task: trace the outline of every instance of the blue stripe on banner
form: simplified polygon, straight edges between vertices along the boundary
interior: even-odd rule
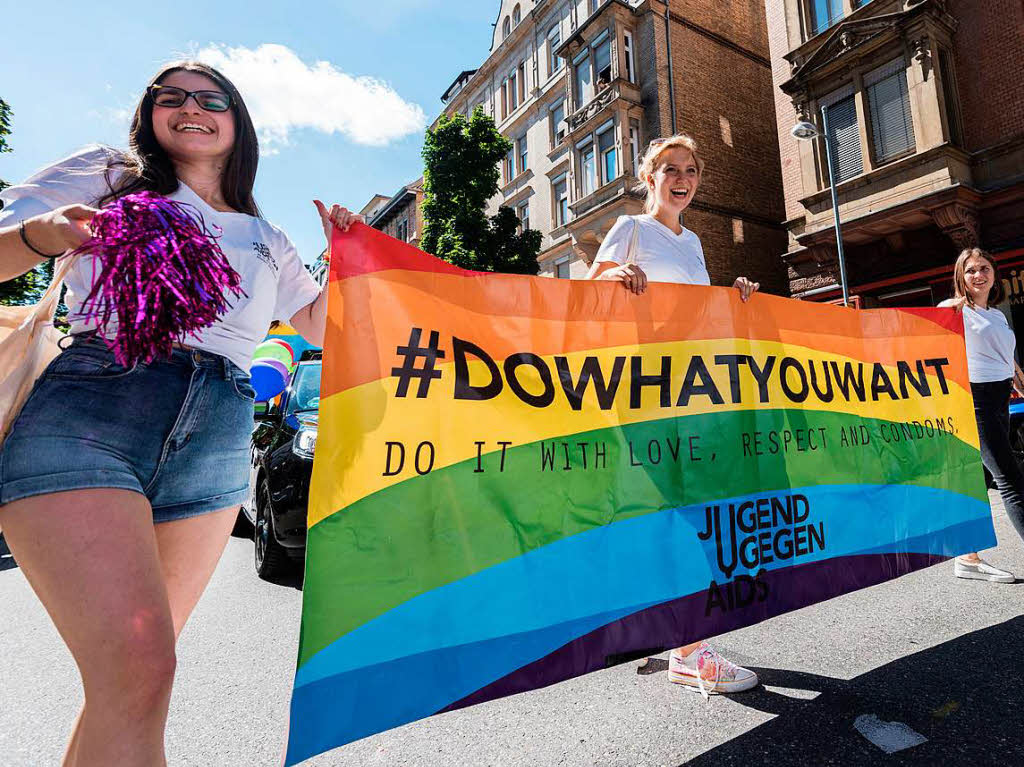
[[[288,757],[303,758],[342,742],[348,742],[433,713],[600,626],[654,605],[706,589],[711,581],[728,581],[720,572],[714,537],[702,542],[696,534],[705,528],[707,503],[642,516],[575,535],[414,598],[344,636],[314,656],[296,674]],[[944,490],[910,485],[843,485],[790,490],[808,498],[808,523],[823,531],[825,547],[796,558],[736,567],[729,577],[858,554],[908,552],[946,556],[992,546],[995,541],[988,504]],[[781,496],[778,492],[718,500],[727,520],[728,504]]]

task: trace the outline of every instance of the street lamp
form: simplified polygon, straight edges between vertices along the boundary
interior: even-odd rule
[[[844,250],[840,221],[839,203],[836,189],[835,174],[831,141],[829,137],[827,107],[822,105],[821,111],[829,178],[830,189],[834,215],[835,232],[837,240],[837,250],[840,273],[840,280],[844,306],[849,306],[848,284],[847,280]],[[800,121],[791,129],[791,135],[798,140],[811,140],[823,135],[812,123],[805,121]]]

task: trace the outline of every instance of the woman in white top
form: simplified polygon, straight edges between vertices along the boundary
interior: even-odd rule
[[[97,205],[144,189],[193,206],[218,239],[245,292],[212,326],[195,335],[168,358],[124,368],[78,311],[94,276],[92,257],[80,257],[66,281],[71,333],[62,351],[39,379],[0,449],[0,521],[12,552],[73,655],[83,680],[85,704],[72,733],[64,764],[76,767],[149,767],[165,764],[164,730],[175,667],[175,642],[218,562],[247,489],[254,392],[249,382],[249,362],[273,319],[287,321],[313,344],[323,345],[327,294],[311,279],[287,236],[260,216],[252,194],[258,159],[256,134],[241,96],[228,80],[207,65],[185,62],[165,67],[149,84],[133,118],[128,154],[102,149],[85,150],[4,191],[0,223],[0,281],[21,275],[46,258],[57,258],[86,241]],[[330,212],[318,205],[325,234],[358,218],[335,205]]]
[[[618,281],[637,295],[647,290],[650,281],[700,285],[711,285],[699,237],[680,224],[680,216],[694,198],[701,181],[704,164],[698,153],[695,141],[687,135],[678,135],[652,141],[642,159],[639,174],[646,201],[644,215],[619,217],[602,244],[586,279]],[[670,652],[669,681],[706,693],[730,693],[751,689],[758,684],[757,675],[750,670],[737,666],[720,655],[706,642],[696,642]],[[745,302],[759,288],[759,284],[741,276],[733,282]],[[630,253],[635,234],[635,251]]]
[[[996,263],[989,254],[979,248],[965,249],[959,256],[954,266],[954,296],[939,305],[959,309],[963,315],[970,384],[974,400],[982,461],[991,474],[1000,493],[1009,518],[1019,534],[1024,538],[1024,476],[1010,446],[1008,402],[1013,387],[1024,397],[1024,377],[1015,361],[1015,335],[1003,313],[994,306],[1002,301],[1003,290]],[[973,552],[955,558],[954,574],[961,578],[1011,583],[1015,581],[1014,574],[990,565]]]

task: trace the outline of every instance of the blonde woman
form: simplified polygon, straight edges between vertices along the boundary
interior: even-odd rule
[[[642,158],[639,174],[646,201],[644,215],[620,217],[603,241],[587,279],[619,281],[636,295],[647,291],[649,281],[699,285],[711,285],[699,236],[680,224],[681,213],[692,203],[701,182],[704,164],[698,153],[696,142],[689,135],[677,135],[652,141]],[[729,661],[717,653],[707,642],[701,641],[673,650],[670,655],[669,681],[699,691],[703,694],[740,692],[755,687],[759,682],[756,674]],[[744,302],[760,287],[758,283],[739,276],[734,283]],[[635,252],[630,253],[635,234]]]
[[[992,475],[1009,517],[1020,536],[1024,539],[1024,476],[1010,446],[1008,402],[1013,387],[1024,396],[1024,376],[1015,363],[1015,335],[1003,313],[995,307],[1003,298],[1003,290],[996,263],[989,254],[978,248],[962,250],[954,266],[954,297],[939,304],[963,312],[969,377],[979,434],[982,462]],[[960,578],[1013,584],[1014,574],[990,565],[973,552],[955,558],[954,575]]]

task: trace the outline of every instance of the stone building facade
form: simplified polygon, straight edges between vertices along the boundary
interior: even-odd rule
[[[381,195],[376,195],[363,209],[368,225],[384,232],[390,236],[418,247],[422,236],[423,177],[403,187],[390,198],[385,198]]]
[[[786,249],[781,181],[763,0],[669,0],[501,0],[490,55],[476,70],[463,71],[444,94],[444,112],[468,114],[481,105],[501,131],[514,145],[502,164],[502,185],[488,212],[493,215],[501,204],[513,208],[525,224],[543,233],[540,273],[563,277],[583,277],[617,216],[642,212],[643,201],[635,191],[638,160],[651,139],[683,131],[696,137],[707,165],[702,188],[685,214],[685,225],[701,237],[713,283],[730,283],[740,273],[761,281],[766,290],[786,292],[786,275],[777,255]]]
[[[861,307],[932,305],[950,294],[951,266],[961,248],[980,245],[994,252],[1003,267],[1011,303],[1024,303],[1024,291],[1017,275],[1024,272],[1024,4],[1011,0],[766,0],[788,239],[784,257],[792,294],[814,300],[835,300],[840,294],[834,223],[823,140],[797,141],[789,133],[796,120],[809,120],[822,129],[822,106],[826,106],[837,159],[837,189],[851,295]]]

